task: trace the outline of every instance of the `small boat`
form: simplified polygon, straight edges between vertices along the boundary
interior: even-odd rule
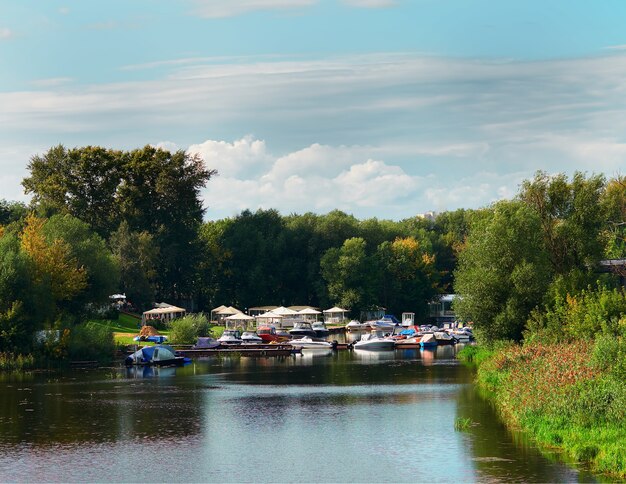
[[[405,339],[401,339],[395,340],[395,347],[398,348],[411,348],[420,347],[421,339],[422,337],[416,335]]]
[[[163,335],[159,335],[145,336],[140,335],[133,338],[133,342],[134,341],[140,342],[138,341],[153,342],[159,344],[165,343],[167,341],[168,337]]]
[[[473,340],[474,338],[473,334],[470,330],[466,328],[462,328],[462,329],[453,330],[451,334],[457,341],[463,343],[467,343]]]
[[[385,315],[383,318],[375,321],[370,325],[376,330],[385,330],[389,331],[389,330],[393,331],[396,327],[400,325],[400,322],[392,315]]]
[[[313,329],[310,323],[301,321],[294,323],[294,328],[288,332],[292,336],[297,336],[304,337],[302,336],[316,337],[316,333]]]
[[[192,349],[211,349],[216,348],[220,346],[220,342],[215,339],[211,337],[198,337],[196,344],[192,346]]]
[[[171,347],[167,345],[155,345],[153,346],[146,346],[137,351],[126,358],[125,361],[126,366],[141,365],[172,366],[174,365],[181,366],[190,361],[190,359],[181,356],[177,356],[175,350]]]
[[[263,343],[263,339],[255,333],[246,331],[241,335],[241,339],[243,343],[250,344],[259,343]]]
[[[310,337],[306,336],[298,339],[293,339],[289,342],[294,348],[309,349],[328,349],[333,347],[332,343],[324,341],[315,340]]]
[[[354,348],[372,350],[393,350],[395,346],[395,342],[393,339],[383,336],[381,332],[373,332],[362,335],[361,339],[354,343]]]
[[[222,345],[238,345],[242,343],[241,334],[240,330],[232,330],[228,329],[223,332],[221,337],[216,340]]]
[[[437,345],[452,345],[456,344],[456,340],[453,336],[448,333],[444,331],[437,331],[433,333],[433,334],[437,342]]]
[[[425,348],[434,347],[438,344],[436,339],[433,333],[426,333],[421,336],[420,344],[421,348]]]
[[[257,335],[262,339],[264,343],[283,342],[289,340],[289,336],[279,335],[276,330],[275,326],[262,326],[257,329]]]
[[[321,338],[325,338],[329,336],[330,332],[327,328],[324,322],[314,322],[311,326],[316,335],[316,337]]]
[[[362,322],[355,320],[351,320],[346,326],[346,330],[350,332],[351,331],[361,331],[365,330],[370,329],[370,325],[368,322],[360,323]]]

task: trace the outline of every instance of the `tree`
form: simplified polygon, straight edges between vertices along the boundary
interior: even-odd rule
[[[392,242],[384,242],[378,246],[377,257],[379,261],[382,294],[380,299],[383,306],[396,314],[411,309],[421,316],[425,315],[428,301],[435,295],[438,276],[435,266],[435,256],[423,249],[418,241],[412,237],[398,238]]]
[[[119,282],[119,290],[126,294],[127,300],[139,309],[148,309],[155,300],[155,292],[154,281],[156,277],[156,269],[158,261],[159,248],[157,247],[151,234],[146,231],[140,232],[133,232],[126,221],[122,221],[118,230],[110,236],[110,245],[120,273]]]
[[[551,272],[550,256],[545,247],[545,240],[542,228],[543,221],[537,212],[520,201],[502,201],[473,220],[465,249],[460,255],[458,268],[455,273],[455,287],[461,298],[455,305],[455,310],[460,318],[473,322],[483,339],[488,340],[510,339],[519,340],[531,310],[541,303],[550,282]]]
[[[595,266],[602,255],[602,245],[600,235],[604,222],[601,200],[605,184],[604,176],[598,175],[587,178],[580,172],[576,172],[570,183],[565,174],[549,175],[544,172],[537,172],[533,180],[523,182],[519,198],[538,214],[541,224],[541,231],[553,269],[558,274],[566,274],[574,269],[585,270]]]
[[[16,234],[4,234],[0,239],[0,352],[27,352],[32,342],[32,337],[37,321],[25,311],[29,301],[31,283],[28,271],[28,260],[20,249],[20,244]]]
[[[346,240],[340,248],[332,248],[327,250],[320,263],[322,275],[327,283],[329,296],[337,304],[350,309],[363,308],[378,303],[375,297],[375,287],[377,280],[375,262],[374,258],[367,255],[365,239],[355,237]]]

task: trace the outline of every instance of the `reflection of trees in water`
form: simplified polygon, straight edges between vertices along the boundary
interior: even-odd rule
[[[464,439],[470,453],[480,480],[485,481],[493,480],[500,481],[562,482],[575,480],[579,477],[577,472],[543,455],[524,434],[517,432],[510,432],[500,420],[492,404],[479,395],[478,389],[473,385],[468,385],[459,390],[457,409],[457,418],[468,418],[475,423],[467,432],[469,438]],[[591,476],[579,476],[588,479]]]
[[[156,436],[162,438],[197,434],[200,403],[198,393],[170,385],[164,380],[146,378],[141,380],[120,380],[117,373],[89,373],[73,376],[39,376],[31,382],[8,385],[0,384],[0,443],[30,443],[51,445],[75,443],[115,441]]]

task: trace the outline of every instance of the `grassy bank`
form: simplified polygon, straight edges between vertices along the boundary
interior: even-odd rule
[[[517,345],[507,344],[492,348],[467,347],[460,352],[460,359],[477,367],[477,381],[495,403],[505,422],[512,427],[525,431],[541,446],[560,449],[573,461],[589,464],[590,469],[622,478],[626,477],[626,371],[626,341],[604,337],[592,342]]]

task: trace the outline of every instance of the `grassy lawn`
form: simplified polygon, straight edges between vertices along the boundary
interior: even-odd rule
[[[138,344],[132,339],[139,334],[140,328],[139,329],[140,319],[124,314],[120,314],[117,320],[102,319],[98,320],[92,320],[93,323],[107,328],[113,332],[115,343],[123,345],[127,345]],[[213,326],[212,329],[213,337],[218,338],[223,332],[225,328],[222,326]],[[169,336],[170,331],[166,329],[158,329],[159,334]],[[142,345],[151,345],[155,343],[141,342]]]

